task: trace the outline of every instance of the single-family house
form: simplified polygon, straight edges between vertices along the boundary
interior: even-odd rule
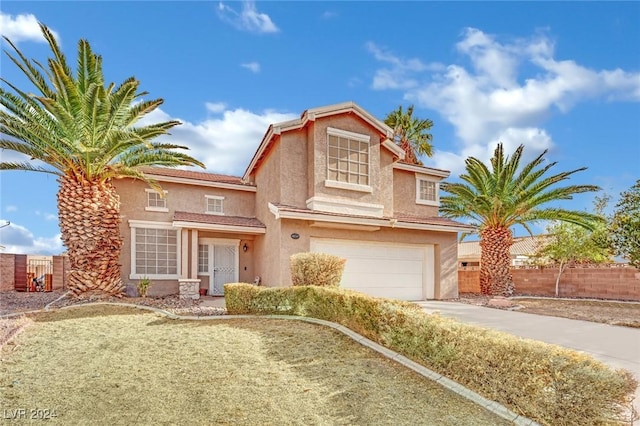
[[[164,198],[141,181],[124,179],[116,183],[121,200],[123,247],[121,259],[124,283],[133,284],[145,276],[153,280],[149,295],[178,293],[181,282],[207,289],[211,295],[222,295],[225,282],[259,282],[266,286],[290,286],[290,255],[306,251],[332,253],[347,259],[341,286],[374,295],[409,300],[457,297],[457,232],[472,230],[469,226],[439,216],[439,182],[448,176],[450,172],[403,162],[405,153],[392,140],[393,130],[356,104],[348,102],[305,110],[299,119],[270,125],[243,175],[238,177],[191,171],[151,167],[146,173],[162,184]]]
[[[515,237],[510,248],[511,266],[522,266],[531,264],[534,259],[536,254],[549,240],[547,235],[532,236]],[[480,264],[481,254],[481,250],[479,241],[467,241],[459,243],[458,248],[458,259],[459,267],[478,267]]]

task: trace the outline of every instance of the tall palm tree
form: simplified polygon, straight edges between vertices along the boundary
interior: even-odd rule
[[[469,157],[465,162],[467,172],[459,176],[465,183],[444,183],[441,189],[450,194],[440,198],[441,205],[440,209],[444,216],[452,218],[470,218],[473,225],[479,226],[481,254],[480,286],[483,294],[498,294],[511,295],[514,290],[510,268],[510,247],[514,241],[511,228],[515,225],[521,225],[531,233],[529,226],[532,222],[544,220],[553,220],[575,224],[591,230],[603,219],[597,215],[580,211],[567,210],[554,207],[543,207],[550,202],[560,200],[569,200],[575,194],[600,190],[597,186],[590,185],[554,186],[560,182],[569,179],[573,174],[586,169],[582,168],[549,176],[544,176],[557,162],[553,162],[543,165],[546,150],[531,162],[520,168],[520,161],[525,145],[520,145],[511,157],[505,157],[502,144],[498,144],[490,161],[490,168],[474,157]]]
[[[428,119],[420,119],[413,117],[414,105],[408,107],[405,113],[400,105],[396,110],[389,113],[384,122],[394,130],[394,140],[406,153],[405,161],[409,163],[422,165],[422,162],[417,158],[416,154],[423,154],[429,157],[433,156],[432,136],[429,131],[433,125],[432,121]]]
[[[143,180],[159,191],[159,185],[144,174],[140,167],[153,165],[174,166],[203,164],[188,155],[175,151],[187,147],[151,141],[180,123],[176,120],[146,125],[135,125],[139,120],[162,104],[162,99],[146,101],[142,99],[147,93],[138,91],[139,82],[132,76],[116,87],[113,83],[105,85],[101,56],[94,54],[87,40],[79,40],[76,76],[72,71],[52,34],[46,26],[39,24],[53,55],[48,61],[48,70],[37,61],[27,59],[10,40],[5,37],[13,52],[4,51],[14,64],[25,74],[36,89],[37,95],[24,91],[2,78],[1,79],[12,91],[0,89],[0,147],[26,156],[24,161],[0,162],[0,170],[19,170],[54,174],[58,176],[59,188],[57,199],[62,239],[68,251],[71,267],[68,279],[69,287],[75,295],[108,294],[120,295],[124,288],[120,275],[119,259],[122,242],[119,230],[120,221],[120,202],[112,180],[126,177]]]

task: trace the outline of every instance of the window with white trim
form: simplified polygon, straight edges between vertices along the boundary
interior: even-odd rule
[[[163,196],[153,189],[147,188],[145,190],[147,198],[147,205],[145,209],[147,211],[153,211],[166,212],[168,211],[167,204],[167,191],[163,191],[165,196]]]
[[[332,128],[327,128],[327,180],[366,187],[370,185],[370,136]]]
[[[439,183],[433,180],[416,177],[416,203],[420,204],[431,205],[439,205]]]
[[[178,277],[179,271],[179,230],[171,228],[170,226],[148,227],[144,225],[131,228],[132,242],[132,278],[148,277],[151,278],[174,278]]]
[[[198,273],[209,273],[209,245],[205,244],[199,244],[198,249]]]
[[[217,196],[205,195],[205,212],[209,214],[224,215],[224,201],[225,197]]]

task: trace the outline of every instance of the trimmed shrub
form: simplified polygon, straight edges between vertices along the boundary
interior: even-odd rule
[[[338,287],[342,277],[346,260],[337,256],[324,253],[317,253],[305,252],[292,255],[290,258],[292,286],[302,286],[311,285],[325,287]]]
[[[614,370],[589,356],[567,349],[537,341],[523,339],[504,333],[461,323],[438,315],[428,314],[412,303],[375,298],[346,289],[311,286],[262,289],[248,284],[226,284],[225,289],[228,313],[290,314],[322,319],[338,323],[427,367],[462,384],[489,399],[499,402],[515,412],[547,425],[599,425],[614,424],[627,414],[637,383],[628,371]]]

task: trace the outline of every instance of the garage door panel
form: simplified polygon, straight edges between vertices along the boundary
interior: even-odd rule
[[[351,240],[338,240],[311,238],[311,250],[315,252],[324,252],[339,256],[347,259],[341,285],[342,287],[356,290],[377,297],[384,297],[405,300],[422,300],[433,293],[433,289],[425,287],[433,284],[433,280],[424,274],[433,272],[433,261],[429,254],[429,245],[405,245],[389,243],[355,241]],[[425,269],[425,263],[431,259],[431,265]]]
[[[392,274],[422,274],[423,270],[423,262],[400,260],[396,260],[392,262],[385,262],[360,259],[356,259],[349,257],[348,262],[345,266],[350,270],[348,272],[381,274],[383,275]]]

